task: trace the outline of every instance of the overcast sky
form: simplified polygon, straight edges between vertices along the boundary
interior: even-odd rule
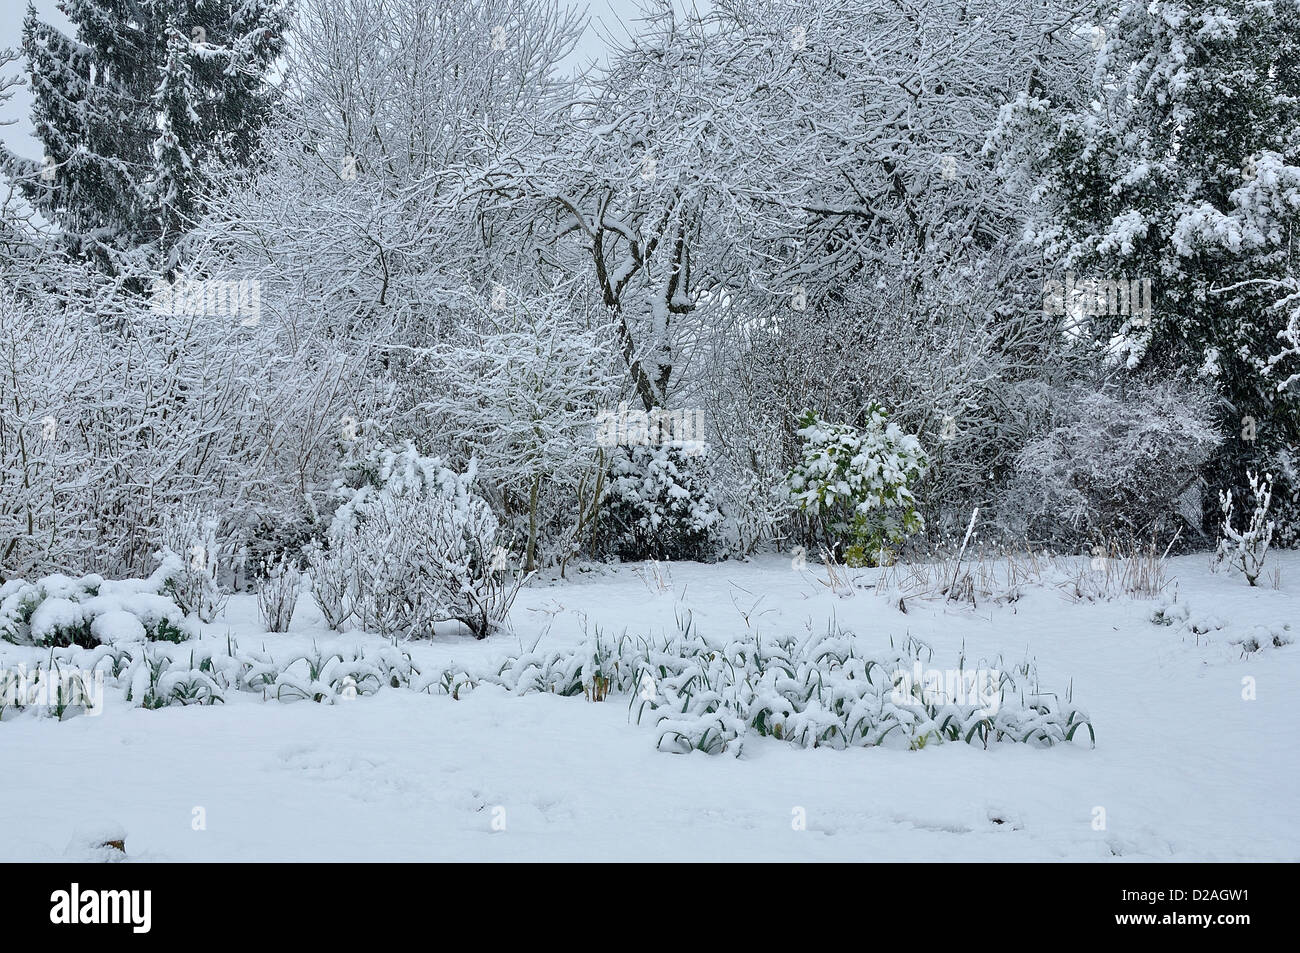
[[[625,21],[630,21],[637,16],[637,0],[569,0],[571,7],[588,10],[590,21],[585,36],[568,64],[574,69],[601,58],[608,38],[626,31]],[[29,118],[30,99],[24,90],[19,90],[6,110],[0,111],[0,122],[16,120],[13,124],[0,126],[0,138],[15,152],[37,160],[44,153],[39,142],[33,138]],[[21,40],[21,29],[26,7],[22,0],[0,0],[0,47],[17,47]],[[71,34],[71,29],[66,19],[55,7],[56,0],[34,0],[39,16]],[[707,0],[679,0],[684,5],[697,5],[701,10],[707,6]]]

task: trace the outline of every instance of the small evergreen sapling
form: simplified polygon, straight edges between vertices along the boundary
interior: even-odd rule
[[[915,436],[904,434],[897,424],[888,422],[887,413],[875,402],[867,410],[868,425],[863,433],[848,425],[827,423],[812,411],[805,412],[797,432],[803,443],[799,461],[786,477],[786,487],[796,507],[811,518],[820,519],[842,547],[847,563],[857,566],[889,562],[895,547],[925,526],[911,488],[925,475],[929,460]]]
[[[612,448],[608,479],[602,500],[601,531],[608,550],[622,560],[710,560],[716,557],[720,543],[723,518],[711,479],[706,456],[673,442],[656,446],[636,445]]]

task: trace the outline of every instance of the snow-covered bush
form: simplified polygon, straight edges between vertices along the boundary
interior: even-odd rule
[[[1216,559],[1242,572],[1250,586],[1255,587],[1274,533],[1275,522],[1268,517],[1272,497],[1273,479],[1269,473],[1261,481],[1255,472],[1248,472],[1247,477],[1254,500],[1254,511],[1247,526],[1239,532],[1233,526],[1233,502],[1231,490],[1220,492],[1220,501],[1223,518],[1222,530],[1224,535],[1219,544]]]
[[[108,581],[95,574],[75,579],[57,573],[29,583],[17,578],[0,586],[0,639],[19,644],[91,647],[102,644],[147,640],[179,642],[194,636],[194,629],[181,608],[165,594],[169,580],[181,571],[179,556],[165,552],[157,569],[149,578]]]
[[[919,438],[929,458],[923,483],[914,487],[928,542],[962,532],[974,505],[992,517],[992,480],[1003,476],[1025,440],[1016,416],[1020,384],[1055,373],[1053,331],[1031,307],[1032,282],[973,252],[959,261],[888,261],[871,265],[872,280],[836,282],[802,312],[786,307],[763,323],[747,317],[761,302],[745,307],[747,318],[700,369],[710,382],[699,400],[707,409],[720,453],[732,469],[748,470],[775,485],[800,457],[801,445],[796,432],[805,409],[815,407],[823,419],[863,428],[872,397],[888,404],[890,421]]]
[[[152,310],[149,300],[126,290],[135,280],[147,284],[149,277],[123,275],[113,281],[54,256],[37,255],[19,265],[0,252],[0,407],[0,572],[0,578],[97,572],[114,578],[149,574],[164,522],[186,509],[221,518],[218,541],[223,547],[234,541],[224,530],[236,531],[238,541],[255,548],[265,528],[245,521],[286,508],[296,513],[306,491],[327,492],[337,463],[337,437],[343,413],[364,417],[371,403],[357,391],[361,362],[347,359],[310,328],[279,329],[270,317],[251,328],[222,315],[176,315]],[[172,548],[187,560],[196,541],[187,533]],[[228,563],[213,566],[210,552],[204,562],[226,584]],[[291,306],[278,313],[300,316],[302,311]]]
[[[228,562],[228,554],[218,541],[219,519],[192,507],[179,507],[164,516],[161,535],[162,547],[179,557],[175,562],[180,568],[167,579],[166,592],[186,614],[194,613],[204,622],[211,622],[228,599],[222,589],[220,574],[223,563]]]
[[[355,567],[353,563],[356,553],[355,548],[335,545],[328,549],[315,542],[305,550],[310,592],[328,628],[335,631],[342,631],[350,619],[354,616],[357,592]]]
[[[613,447],[599,530],[605,549],[622,560],[665,559],[709,560],[716,557],[723,520],[714,491],[708,480],[706,453],[670,443]]]
[[[724,531],[727,550],[743,557],[752,554],[764,541],[778,537],[781,528],[790,517],[793,505],[780,480],[780,474],[760,474],[742,467],[731,467],[719,481],[719,495],[722,500],[722,511],[725,517]]]
[[[1222,438],[1214,424],[1214,400],[1205,390],[1171,382],[1144,384],[1131,382],[1123,394],[1078,384],[1048,394],[1047,431],[1026,444],[1002,493],[998,509],[1009,530],[1042,541],[1075,541],[1100,538],[1148,536],[1151,532],[1171,531],[1181,513],[1192,527],[1200,525],[1199,472]]]
[[[582,489],[599,467],[599,448],[592,436],[593,421],[617,394],[617,380],[608,370],[615,347],[611,332],[561,289],[501,289],[500,311],[491,309],[486,298],[460,315],[456,335],[411,369],[425,386],[417,393],[434,428],[433,439],[456,454],[456,459],[477,460],[480,485],[492,488],[488,498],[513,535],[525,539],[522,555],[525,571],[566,556],[563,546],[547,545],[577,535],[575,523],[582,521]]]
[[[897,424],[890,423],[882,406],[872,403],[867,410],[868,425],[862,433],[849,425],[828,423],[811,411],[805,412],[797,432],[802,441],[801,457],[786,478],[786,487],[797,509],[822,525],[851,566],[890,562],[892,550],[924,526],[911,488],[924,476],[929,462],[916,437],[904,434]]]
[[[282,633],[288,630],[302,586],[302,575],[286,556],[282,555],[279,562],[265,568],[262,581],[257,592],[257,602],[260,617],[270,633]]]
[[[361,627],[384,634],[429,635],[435,622],[455,619],[481,639],[504,623],[524,576],[510,577],[500,557],[498,522],[485,501],[474,492],[475,464],[462,474],[450,470],[438,458],[421,456],[409,442],[400,449],[376,451],[368,455],[352,476],[359,485],[340,487],[345,500],[334,515],[324,552],[311,555],[316,599],[331,626],[341,628],[350,617]]]

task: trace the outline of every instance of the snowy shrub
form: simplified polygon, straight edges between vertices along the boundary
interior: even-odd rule
[[[641,445],[612,447],[608,481],[605,488],[599,530],[607,551],[623,560],[710,560],[716,556],[723,519],[705,467],[707,455],[669,442],[655,446]]]
[[[0,638],[19,644],[91,647],[102,644],[145,640],[179,642],[190,638],[195,631],[178,605],[165,595],[170,580],[181,571],[179,556],[165,552],[156,571],[147,579],[107,581],[96,574],[75,579],[57,573],[32,583],[14,579],[0,586]]]
[[[310,592],[328,628],[335,631],[342,631],[355,612],[357,595],[355,558],[357,554],[354,547],[339,543],[328,549],[318,544],[310,545],[305,552],[308,568]]]
[[[893,549],[924,526],[911,489],[927,471],[928,459],[915,436],[905,435],[897,425],[889,422],[881,405],[872,403],[867,410],[868,425],[862,433],[848,425],[828,423],[811,411],[805,412],[797,432],[802,441],[801,457],[786,478],[786,486],[797,510],[822,523],[850,566],[889,563]]]
[[[1228,640],[1230,645],[1239,646],[1244,657],[1268,648],[1280,648],[1294,643],[1294,637],[1289,622],[1271,625],[1254,624],[1247,632],[1232,635]]]
[[[1010,530],[1045,542],[1117,537],[1135,537],[1171,530],[1181,511],[1192,526],[1200,524],[1199,471],[1222,438],[1214,426],[1212,397],[1203,390],[1167,382],[1154,384],[1131,383],[1123,395],[1077,383],[1053,395],[1048,431],[1024,446],[1004,491],[998,508]]]
[[[1267,475],[1261,481],[1256,473],[1251,472],[1247,475],[1254,501],[1254,511],[1247,526],[1239,532],[1233,526],[1233,502],[1231,489],[1220,493],[1220,500],[1223,517],[1223,537],[1220,541],[1216,556],[1217,562],[1225,562],[1232,568],[1242,572],[1250,586],[1255,587],[1273,536],[1275,523],[1268,518],[1272,496],[1273,476]]]
[[[791,514],[792,504],[780,481],[780,474],[761,474],[739,468],[732,468],[730,472],[719,481],[719,493],[723,502],[725,540],[729,550],[741,556],[752,554],[762,542],[779,536],[781,528]]]
[[[287,556],[282,555],[278,562],[265,568],[257,593],[257,601],[260,619],[271,633],[282,633],[288,630],[302,586],[302,577],[297,568],[290,563]]]
[[[28,272],[15,275],[6,254],[0,258],[0,407],[0,578],[96,572],[118,578],[149,574],[152,552],[166,544],[188,559],[207,534],[185,534],[173,544],[158,538],[165,522],[187,508],[198,518],[216,516],[256,552],[260,516],[298,502],[306,489],[327,488],[337,468],[337,449],[330,439],[343,412],[362,414],[366,396],[354,394],[360,363],[323,352],[329,345],[305,328],[282,335],[270,320],[254,328],[221,317],[161,314],[123,287],[141,279],[124,274],[113,282],[60,259],[35,257]],[[225,585],[229,552],[221,547],[218,565],[205,549],[205,564]],[[291,541],[299,527],[284,528]],[[289,339],[302,345],[286,353]]]
[[[1249,624],[1244,629],[1214,614],[1198,612],[1194,613],[1186,601],[1165,600],[1158,605],[1148,618],[1153,624],[1168,627],[1178,633],[1192,636],[1198,646],[1208,644],[1211,636],[1239,649],[1243,657],[1270,648],[1280,648],[1293,644],[1294,636],[1291,622],[1264,624]]]
[[[219,519],[192,507],[179,507],[164,516],[160,542],[166,550],[182,557],[175,561],[180,568],[169,577],[165,590],[185,613],[194,613],[204,622],[211,622],[228,600],[222,590],[220,574],[223,563],[228,563],[228,551],[218,540]]]
[[[1016,420],[1020,385],[1054,372],[1052,330],[1032,308],[1033,282],[1005,272],[1005,266],[974,252],[958,261],[945,261],[937,254],[920,262],[910,259],[872,263],[872,280],[836,282],[823,300],[811,301],[803,312],[785,308],[767,323],[745,321],[725,348],[701,368],[711,379],[703,401],[715,429],[720,453],[735,467],[750,470],[776,484],[801,456],[797,430],[806,408],[817,408],[821,418],[864,429],[873,398],[888,404],[890,421],[920,440],[929,457],[924,482],[912,487],[930,539],[961,532],[974,505],[991,512],[991,472],[999,480],[1024,442]]]
[[[332,626],[341,627],[350,615],[361,627],[384,634],[428,635],[437,621],[456,620],[481,639],[504,623],[525,575],[510,578],[499,556],[498,523],[485,501],[474,492],[475,464],[464,473],[455,473],[435,458],[421,456],[409,442],[401,449],[372,452],[355,473],[361,485],[341,490],[346,499],[333,516],[325,551],[312,557],[317,601]]]
[[[522,539],[524,570],[568,556],[563,546],[547,546],[548,539],[576,533],[575,516],[581,521],[583,484],[599,465],[599,446],[592,438],[593,420],[616,395],[618,381],[608,370],[615,347],[610,328],[581,311],[580,304],[565,288],[501,288],[500,310],[493,310],[486,299],[474,299],[468,314],[458,314],[456,334],[419,363],[419,380],[428,382],[424,400],[438,445],[450,448],[458,459],[476,459],[481,484],[492,488],[491,502],[514,536]]]

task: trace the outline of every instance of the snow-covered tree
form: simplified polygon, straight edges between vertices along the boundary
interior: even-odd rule
[[[47,152],[40,163],[23,159],[6,150],[0,153],[0,169],[21,183],[26,194],[48,220],[56,224],[68,249],[111,266],[120,252],[146,245],[165,255],[190,224],[195,195],[202,187],[204,170],[215,162],[250,163],[276,96],[268,77],[284,46],[289,14],[286,0],[155,0],[146,4],[118,0],[65,0],[61,8],[77,30],[73,38],[37,18],[34,7],[28,7],[22,48],[34,101],[32,123]]]
[[[892,260],[912,264],[886,280],[922,281],[916,259],[1004,242],[1016,200],[991,184],[992,163],[980,153],[999,106],[1056,65],[1061,47],[1049,38],[1076,14],[1048,3],[978,3],[930,0],[914,6],[823,0],[726,0],[701,15],[663,0],[648,5],[640,29],[611,54],[609,66],[590,77],[581,98],[546,115],[546,130],[485,166],[464,166],[462,191],[495,224],[517,218],[548,262],[592,281],[609,309],[630,385],[647,410],[671,404],[715,330],[778,306],[817,302],[846,277]]]
[[[432,350],[422,369],[431,380],[425,405],[416,409],[434,421],[435,435],[466,458],[478,459],[480,478],[504,496],[505,512],[522,512],[528,525],[523,557],[526,571],[534,569],[544,513],[560,507],[569,522],[592,504],[579,496],[582,489],[594,487],[593,472],[603,464],[594,426],[599,412],[613,402],[618,382],[611,369],[611,343],[604,323],[572,314],[562,288],[537,292],[502,288],[494,303],[475,303],[473,316],[446,342]]]
[[[1223,537],[1220,541],[1216,559],[1242,572],[1250,586],[1256,586],[1276,525],[1268,516],[1272,498],[1273,478],[1268,474],[1261,480],[1255,472],[1249,472],[1247,478],[1254,504],[1254,510],[1247,525],[1239,531],[1233,527],[1233,499],[1231,490],[1221,491],[1220,498]]]
[[[1030,164],[1040,176],[1041,215],[1029,232],[1062,282],[1070,275],[1110,282],[1150,281],[1151,308],[1124,307],[1122,299],[1088,309],[1071,333],[1108,360],[1137,373],[1160,374],[1183,367],[1213,382],[1228,403],[1222,427],[1233,435],[1215,456],[1207,478],[1214,484],[1229,482],[1255,460],[1278,469],[1291,497],[1300,437],[1300,396],[1282,367],[1297,257],[1300,208],[1300,7],[1295,0],[1259,3],[1248,0],[1126,0],[1104,28],[1088,102],[1082,109],[1030,92],[1007,111],[1008,127],[1034,127],[1038,134],[1016,140],[1029,145]]]

